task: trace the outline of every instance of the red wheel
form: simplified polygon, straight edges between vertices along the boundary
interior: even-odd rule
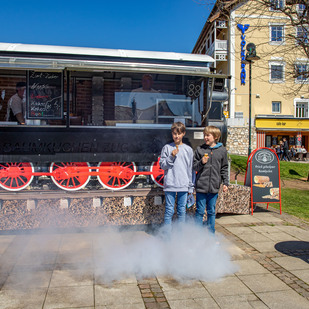
[[[56,162],[58,163],[53,162],[50,166],[50,171],[53,175],[51,177],[54,183],[60,188],[69,191],[74,191],[82,189],[86,186],[90,179],[90,170],[88,169],[89,165],[87,162]]]
[[[158,161],[152,163],[150,170],[152,172],[151,177],[152,179],[158,186],[163,188],[164,186],[164,170],[161,169],[159,163],[159,157]]]
[[[99,170],[99,174],[97,177],[102,186],[108,189],[113,190],[120,190],[125,188],[129,186],[133,181],[135,177],[134,172],[136,172],[136,166],[134,162],[101,162],[97,165],[103,169]]]
[[[8,163],[4,163],[0,164],[0,186],[5,189],[11,191],[18,191],[24,189],[32,182],[34,169],[32,164],[28,162],[17,163],[15,162]]]

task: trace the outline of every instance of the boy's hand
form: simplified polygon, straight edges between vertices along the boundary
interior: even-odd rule
[[[209,158],[208,154],[204,154],[202,158],[202,163],[205,164],[208,162]]]
[[[224,185],[223,186],[223,192],[227,192],[228,190],[228,186]]]
[[[178,146],[176,146],[176,147],[172,152],[172,154],[174,157],[178,154],[179,150]]]

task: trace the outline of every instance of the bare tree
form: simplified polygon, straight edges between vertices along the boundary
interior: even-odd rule
[[[217,0],[214,6],[209,21],[219,18],[229,20],[233,9],[241,8],[235,18],[236,23],[240,23],[248,22],[248,17],[252,21],[246,34],[247,42],[251,41],[256,44],[257,52],[261,59],[255,65],[264,69],[265,74],[257,77],[261,81],[269,82],[269,66],[268,62],[273,55],[284,60],[285,66],[285,80],[289,85],[285,94],[286,96],[295,95],[304,92],[308,92],[309,88],[308,82],[309,80],[309,4],[308,0]],[[270,40],[269,36],[260,37],[259,33],[269,33],[269,23],[264,21],[266,15],[270,21],[284,24],[283,28],[274,29],[275,37],[270,39],[275,41],[271,48],[269,48]],[[205,6],[210,4],[206,1],[199,1],[200,3],[204,2]],[[239,54],[234,57],[238,57]]]

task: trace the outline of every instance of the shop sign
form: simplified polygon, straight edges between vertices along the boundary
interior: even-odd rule
[[[309,129],[309,119],[281,119],[283,120],[275,119],[257,118],[256,121],[256,126],[257,128],[270,129],[293,129],[297,130],[302,129]]]
[[[245,42],[246,35],[245,37],[245,32],[249,27],[251,25],[247,24],[243,25],[241,24],[237,24],[238,29],[242,32],[241,37],[241,60],[244,61],[246,60],[245,50],[246,40]],[[246,74],[245,65],[246,65],[245,63],[241,63],[241,72],[240,77],[241,81],[241,85],[245,85]]]

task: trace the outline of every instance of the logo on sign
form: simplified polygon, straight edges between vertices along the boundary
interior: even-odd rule
[[[274,154],[272,152],[263,150],[261,151],[256,153],[255,155],[255,159],[261,164],[268,164],[272,162],[275,158]]]

